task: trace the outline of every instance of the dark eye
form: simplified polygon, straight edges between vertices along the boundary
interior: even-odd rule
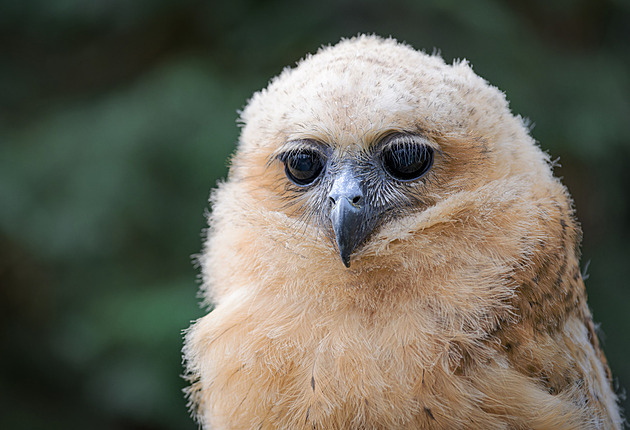
[[[323,160],[320,154],[312,150],[303,150],[301,151],[293,151],[282,155],[280,158],[285,164],[285,171],[288,178],[297,185],[304,186],[311,184],[320,174],[323,168]]]
[[[416,142],[395,142],[383,148],[382,155],[382,160],[385,170],[394,178],[401,181],[411,181],[422,177],[431,167],[433,163],[434,153],[433,149],[426,145]]]

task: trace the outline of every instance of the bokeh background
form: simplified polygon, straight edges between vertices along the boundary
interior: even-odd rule
[[[194,429],[181,392],[181,331],[202,314],[197,301],[197,273],[190,256],[199,252],[209,189],[227,173],[227,160],[238,138],[237,110],[274,75],[320,46],[364,31],[393,36],[429,53],[437,49],[447,61],[469,59],[478,73],[506,92],[514,111],[533,120],[533,135],[561,166],[555,171],[571,189],[584,230],[583,264],[589,261],[587,288],[595,318],[601,323],[603,341],[620,392],[630,387],[630,109],[630,3],[622,0],[447,1],[255,0],[208,1],[194,0],[0,0],[0,429]]]

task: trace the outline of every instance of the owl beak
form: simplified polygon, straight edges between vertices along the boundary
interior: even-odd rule
[[[340,256],[345,266],[350,268],[350,258],[353,251],[355,250],[359,243],[358,233],[362,224],[363,217],[361,208],[354,205],[349,199],[342,198],[334,205],[330,216]]]
[[[329,196],[332,206],[330,214],[330,218],[340,256],[344,265],[350,268],[350,259],[352,254],[367,236],[371,229],[366,227],[366,212],[365,201],[361,185],[359,179],[355,177],[351,170],[349,169],[341,172],[335,180]]]

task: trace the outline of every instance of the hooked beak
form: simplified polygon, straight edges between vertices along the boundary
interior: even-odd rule
[[[363,220],[361,208],[354,205],[347,198],[341,198],[333,207],[330,217],[338,248],[342,261],[346,267],[350,267],[350,257],[352,253],[358,245],[358,234]]]
[[[349,168],[341,172],[334,182],[329,196],[332,206],[330,218],[340,256],[344,265],[350,268],[350,259],[352,254],[373,229],[373,223],[368,221],[368,210],[359,179],[354,174]]]

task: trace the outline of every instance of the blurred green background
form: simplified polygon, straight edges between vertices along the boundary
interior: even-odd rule
[[[209,190],[227,173],[226,162],[238,137],[237,110],[273,76],[319,46],[362,32],[390,35],[431,53],[436,47],[447,61],[467,57],[478,73],[506,92],[513,110],[534,121],[533,136],[563,165],[555,171],[571,189],[584,230],[583,264],[590,260],[587,286],[595,319],[601,323],[603,342],[620,391],[630,387],[630,290],[626,281],[630,276],[630,3],[622,0],[449,1],[239,0],[220,2],[191,0],[50,0],[0,1],[0,369],[0,429],[194,429],[181,392],[181,330],[203,313],[197,303],[197,272],[189,257],[199,251]]]

